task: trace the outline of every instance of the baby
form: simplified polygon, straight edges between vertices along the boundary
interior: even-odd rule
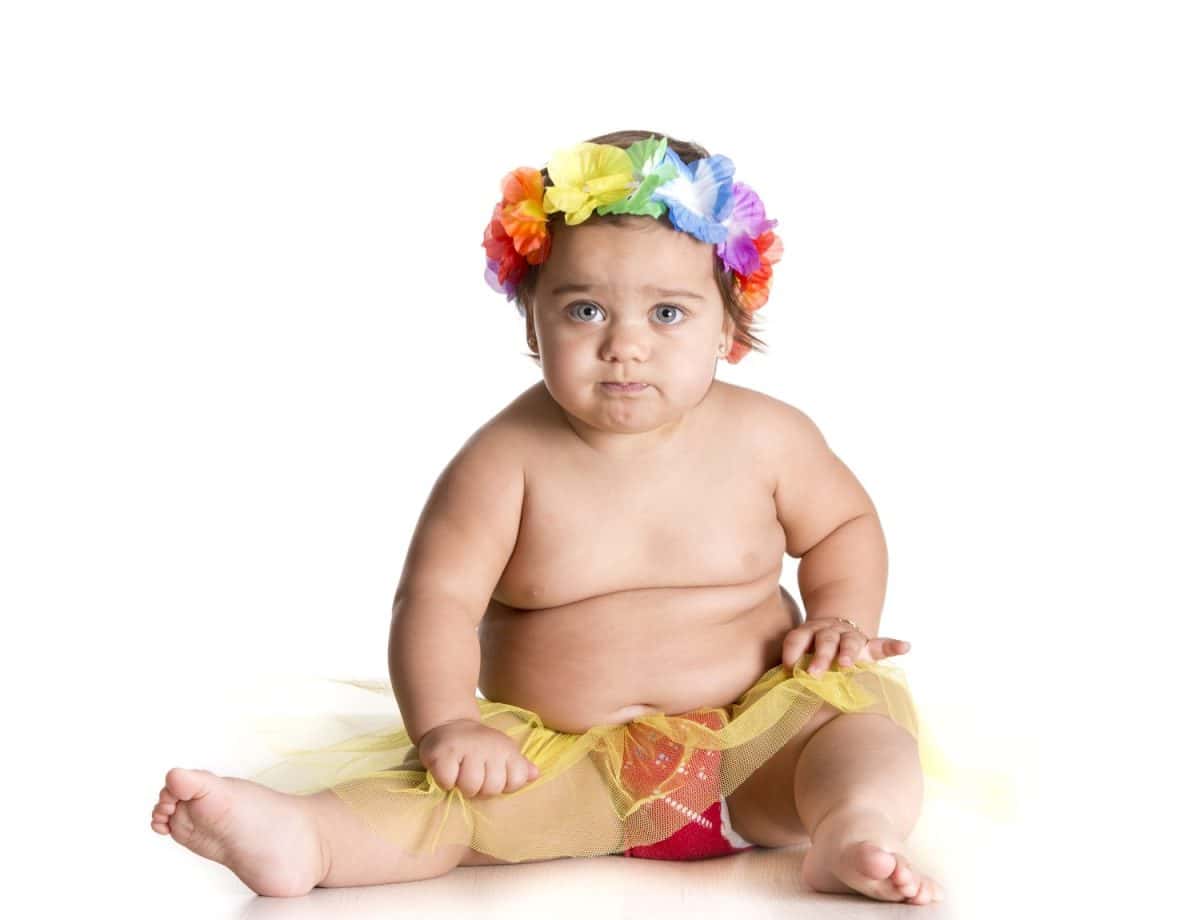
[[[606,853],[680,859],[712,857],[752,846],[808,845],[797,871],[810,888],[920,905],[943,899],[941,887],[906,859],[903,842],[918,818],[924,785],[914,720],[897,669],[875,663],[909,650],[909,643],[877,636],[888,567],[881,526],[869,496],[804,413],[776,399],[713,379],[719,358],[735,362],[761,342],[750,332],[751,313],[763,304],[780,247],[756,193],[732,178],[733,164],[696,146],[641,131],[602,136],[555,155],[546,170],[514,169],[485,234],[489,282],[517,302],[542,377],[473,435],[440,475],[416,527],[395,599],[389,648],[390,671],[405,730],[372,740],[353,780],[301,796],[200,770],[171,769],[153,812],[152,829],[229,868],[259,894],[290,897],[314,888],[423,880],[465,866]],[[806,618],[779,582],[783,555],[800,559],[798,583]]]

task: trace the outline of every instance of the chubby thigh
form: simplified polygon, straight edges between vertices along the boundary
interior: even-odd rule
[[[809,844],[811,840],[799,817],[796,806],[794,781],[799,757],[810,739],[823,727],[840,714],[840,710],[828,703],[823,703],[802,728],[728,796],[727,801],[732,828],[747,841],[765,847],[781,847]]]
[[[624,847],[624,830],[613,805],[612,796],[595,761],[589,756],[571,768],[569,780],[529,785],[516,792],[472,800],[474,805],[491,826],[477,832],[475,847],[466,847],[458,864],[464,866],[504,864],[555,859],[573,855],[603,855],[621,852]],[[506,859],[492,855],[488,850],[506,853],[511,857]],[[533,855],[529,855],[530,846],[535,847]]]
[[[377,837],[394,852],[416,857],[441,852],[441,863],[479,865],[606,854],[622,850],[625,833],[611,787],[612,763],[621,750],[621,729],[584,736],[554,732],[529,715],[502,704],[483,703],[481,714],[486,725],[508,734],[539,767],[539,779],[508,793],[467,795],[457,787],[445,792],[422,766],[413,747],[402,753],[396,768],[380,770],[338,784],[331,791],[369,826]]]
[[[567,856],[607,855],[623,849],[625,832],[614,805],[613,798],[597,757],[589,754],[570,766],[561,775],[545,777],[547,781],[532,783],[514,792],[471,800],[483,822],[476,826],[471,852],[461,864],[468,865],[551,859]],[[510,858],[496,857],[496,852]]]

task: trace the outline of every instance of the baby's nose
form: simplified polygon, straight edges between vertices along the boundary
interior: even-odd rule
[[[645,333],[640,330],[626,326],[614,326],[604,341],[602,352],[604,359],[621,361],[633,359],[644,359],[648,349]]]

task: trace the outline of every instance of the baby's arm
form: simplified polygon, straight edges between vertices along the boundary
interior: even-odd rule
[[[805,609],[805,624],[785,636],[783,662],[788,668],[812,645],[814,656],[809,669],[813,674],[822,671],[840,650],[839,664],[861,659],[876,660],[908,651],[908,643],[878,636],[887,578],[888,560],[883,532],[874,504],[855,476],[829,447],[819,429],[805,413],[773,399],[765,405],[766,416],[759,426],[771,436],[777,473],[775,493],[777,515],[786,535],[787,555],[801,558],[797,580]],[[858,629],[843,623],[840,617],[854,621]]]
[[[512,432],[487,425],[468,440],[435,483],[415,529],[395,598],[389,645],[389,668],[393,687],[408,734],[415,744],[432,728],[457,720],[480,722],[475,693],[480,671],[480,647],[476,630],[516,543],[524,494],[524,473]]]
[[[782,403],[775,403],[776,418],[772,426],[779,449],[775,495],[778,518],[786,534],[786,554],[800,559],[797,583],[804,602],[806,619],[847,617],[853,619],[868,636],[877,636],[887,582],[887,553],[883,532],[874,504],[856,477],[830,448],[818,428],[804,412]]]

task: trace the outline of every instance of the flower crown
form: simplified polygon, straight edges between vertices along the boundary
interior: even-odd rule
[[[482,243],[487,255],[485,277],[491,287],[512,301],[529,265],[541,264],[548,258],[552,238],[547,229],[548,215],[561,210],[568,225],[581,224],[594,213],[640,215],[659,218],[666,212],[675,228],[716,247],[716,253],[732,273],[743,309],[753,312],[767,302],[774,263],[782,257],[782,242],[772,229],[778,221],[766,219],[764,206],[756,193],[746,184],[733,181],[734,167],[730,159],[720,155],[706,157],[686,165],[664,139],[650,138],[625,147],[585,142],[554,154],[547,167],[552,186],[544,188],[540,170],[522,166],[507,173],[501,183],[502,199],[495,206]],[[727,360],[735,364],[750,348],[735,340]]]

